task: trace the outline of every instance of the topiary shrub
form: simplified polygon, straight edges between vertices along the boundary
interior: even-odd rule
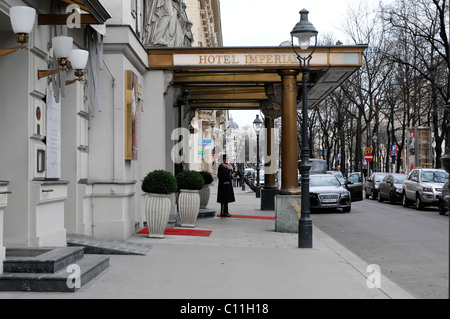
[[[211,174],[207,171],[200,171],[200,173],[202,176],[204,180],[204,183],[207,184],[211,184],[213,182],[213,178]]]
[[[142,191],[146,193],[169,194],[176,192],[178,190],[178,186],[177,181],[175,177],[172,173],[162,170],[154,170],[146,175],[142,183],[141,187]]]
[[[178,186],[178,189],[199,190],[203,187],[205,183],[203,178],[201,174],[199,172],[192,170],[184,170],[177,174],[176,178]]]

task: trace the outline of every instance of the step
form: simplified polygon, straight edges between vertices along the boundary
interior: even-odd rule
[[[201,208],[199,209],[198,218],[215,217],[216,215],[216,210],[212,209],[205,208]]]
[[[22,291],[45,292],[75,292],[84,285],[99,274],[109,266],[109,258],[103,256],[87,255],[82,258],[75,261],[73,264],[67,265],[72,267],[65,267],[53,273],[4,273],[0,275],[0,291]],[[72,284],[75,282],[79,283],[79,285]],[[72,280],[76,276],[77,280]]]
[[[84,247],[61,247],[59,248],[30,248],[6,249],[6,258],[3,264],[3,269],[4,273],[54,273],[72,263],[82,258],[84,254]]]
[[[84,247],[84,252],[87,254],[97,254],[120,255],[146,255],[148,251],[150,251],[152,247],[148,245],[119,240],[115,240],[104,238],[92,236],[83,235],[79,234],[67,234],[67,242],[68,246],[80,246]]]

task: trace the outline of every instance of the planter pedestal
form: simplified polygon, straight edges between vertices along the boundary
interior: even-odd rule
[[[195,227],[195,225],[199,210],[200,206],[200,196],[198,190],[191,190],[181,189],[178,199],[178,209],[180,217],[181,225],[183,227]]]
[[[164,232],[168,224],[171,208],[171,202],[170,195],[158,194],[149,194],[146,201],[145,210],[146,217],[148,230],[148,237],[153,238],[164,238]]]
[[[199,191],[200,197],[200,209],[206,209],[209,201],[210,195],[210,184],[205,184],[203,188]]]

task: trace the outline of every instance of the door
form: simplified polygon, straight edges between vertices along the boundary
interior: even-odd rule
[[[350,191],[351,197],[351,202],[354,202],[363,200],[363,186],[361,178],[361,174],[356,178],[351,178],[345,185],[346,188]]]

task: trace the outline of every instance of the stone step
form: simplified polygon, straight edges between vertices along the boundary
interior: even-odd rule
[[[6,273],[54,273],[64,268],[82,258],[84,254],[84,247],[61,247],[59,248],[30,248],[6,249],[6,258],[3,264],[3,271]]]
[[[75,292],[84,285],[99,274],[109,266],[109,258],[103,256],[87,255],[82,258],[77,260],[70,264],[53,273],[4,273],[0,275],[0,291],[23,291],[46,292]]]
[[[151,246],[142,244],[119,240],[115,240],[104,238],[99,237],[76,234],[68,234],[66,239],[68,246],[80,246],[84,247],[84,252],[87,254],[99,254],[122,255],[145,255],[151,250]]]
[[[198,218],[215,217],[216,215],[216,210],[207,208],[201,208],[199,209]]]

